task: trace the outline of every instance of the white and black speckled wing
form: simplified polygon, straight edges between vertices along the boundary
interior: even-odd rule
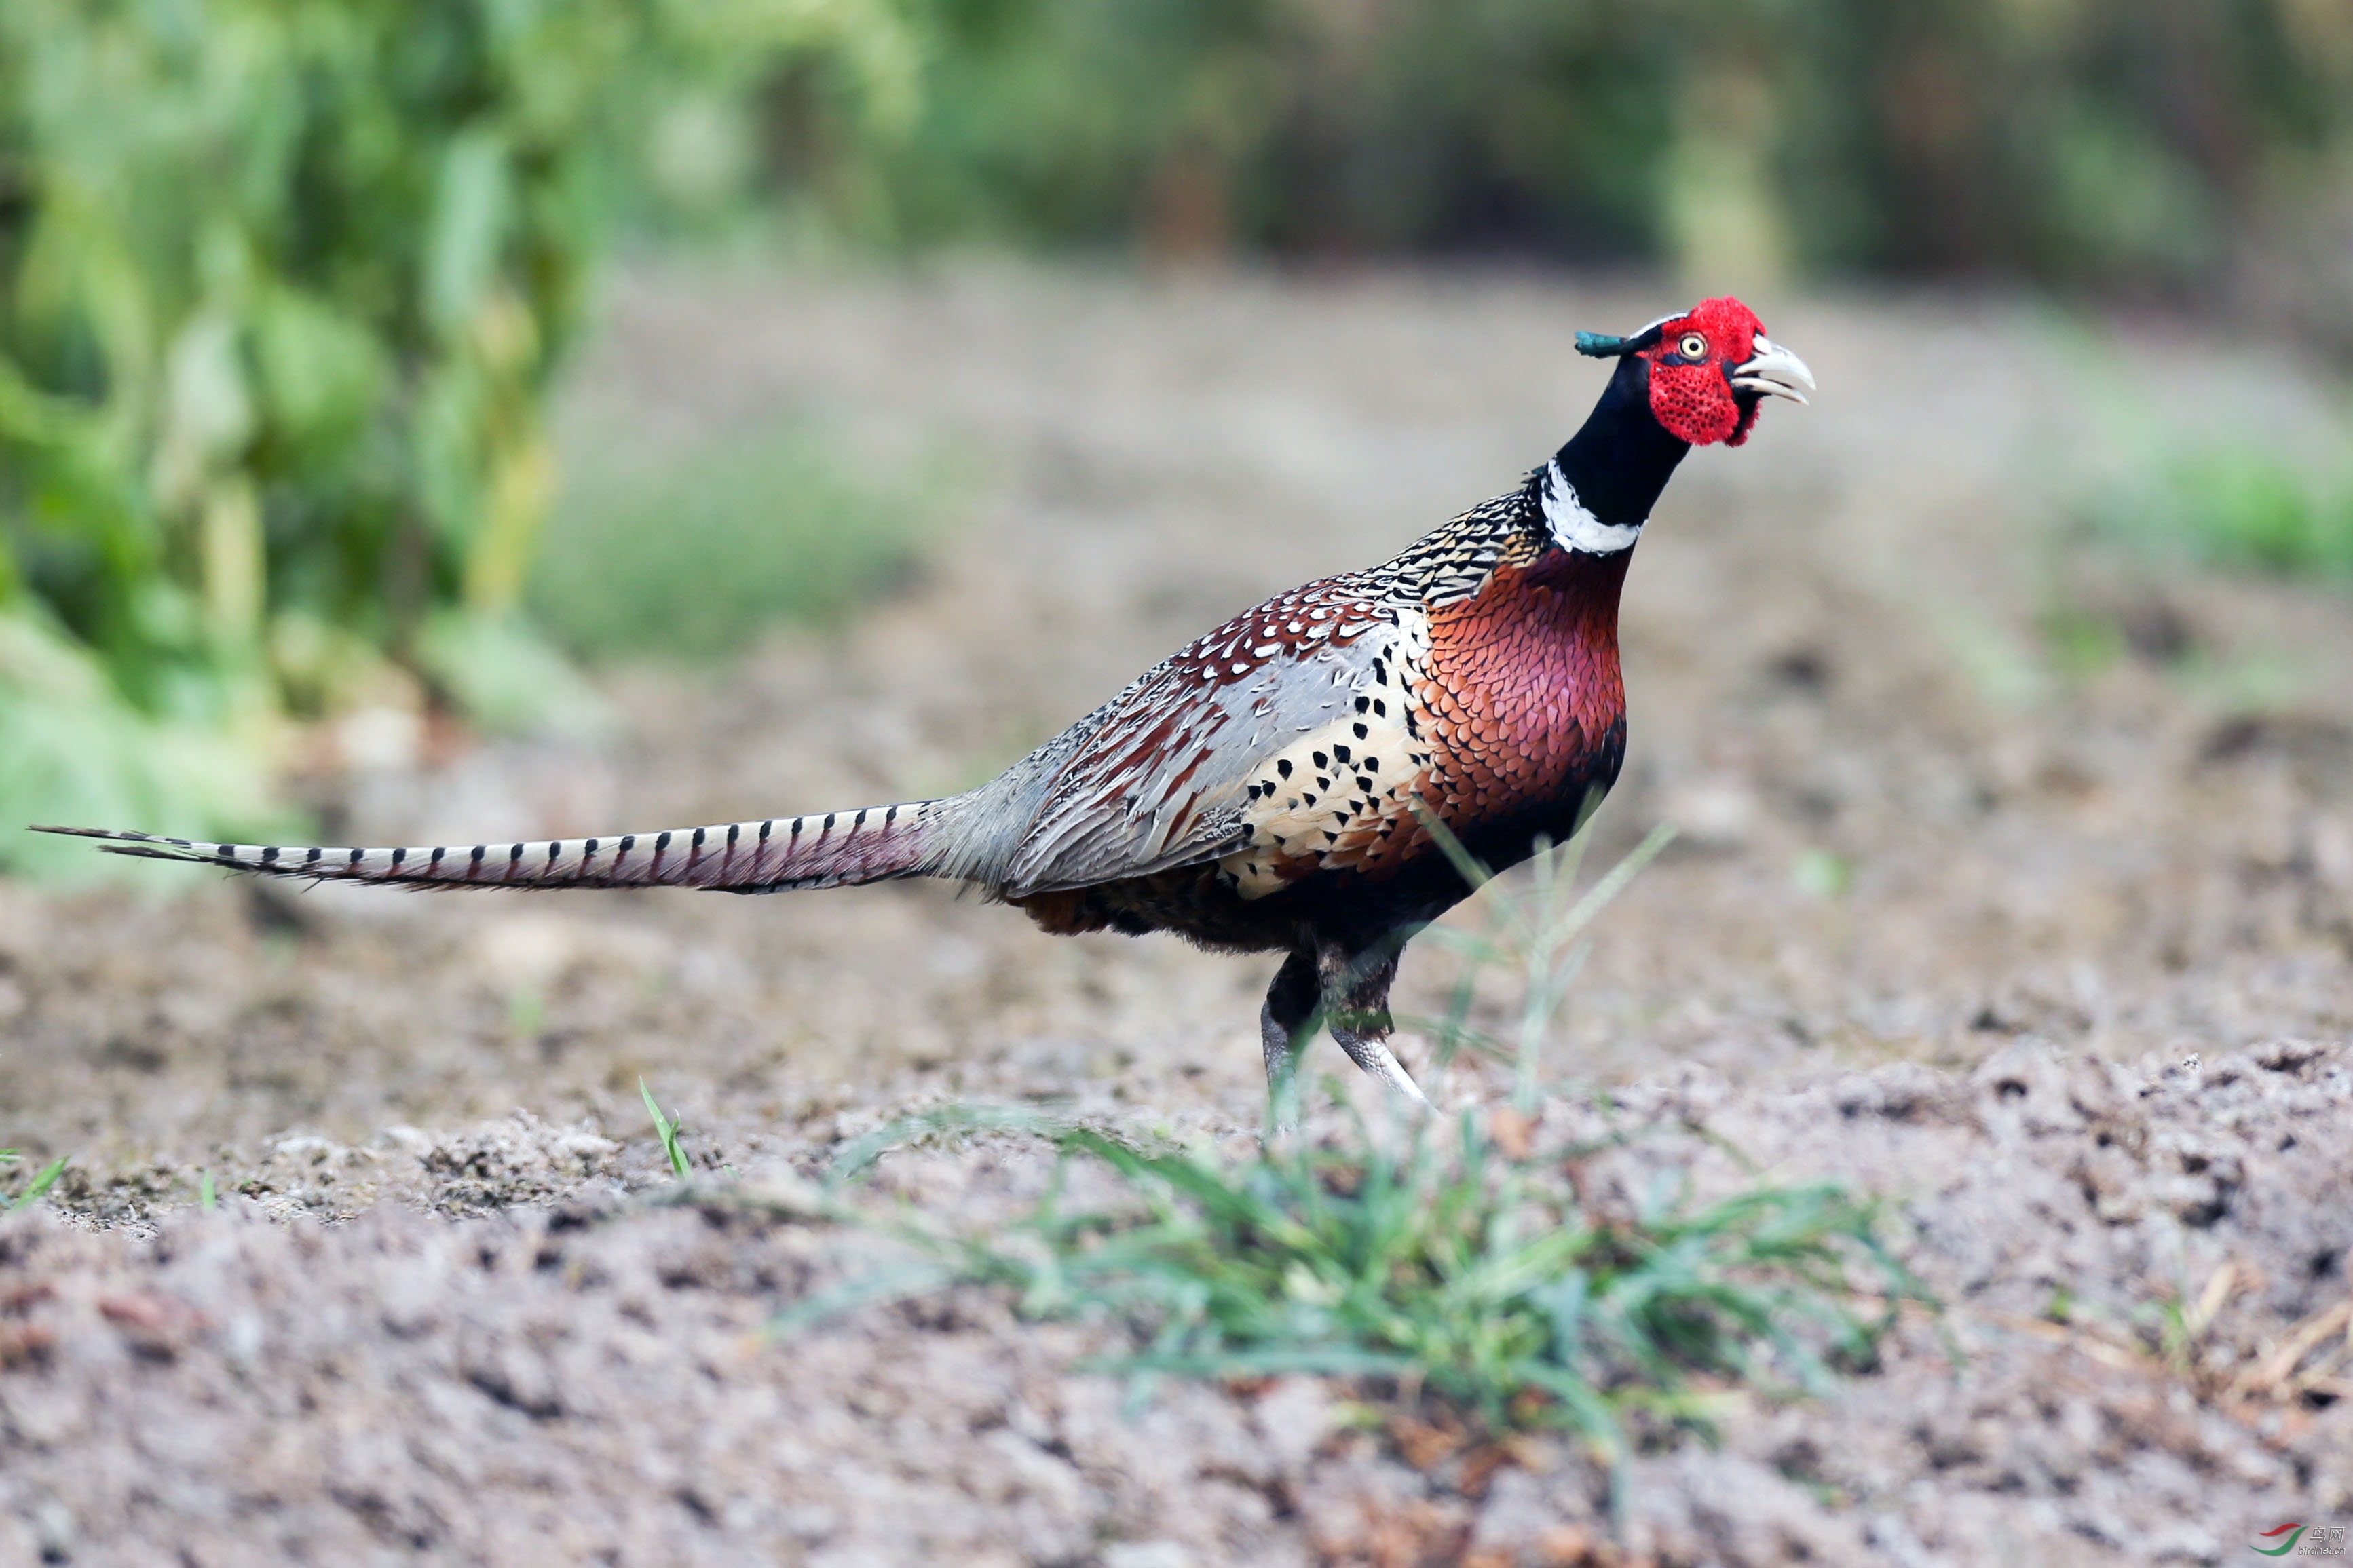
[[[966,821],[1001,826],[990,842],[966,844],[961,864],[941,868],[1017,897],[1143,875],[1222,856],[1250,842],[1248,821],[1259,771],[1303,738],[1344,721],[1397,631],[1400,607],[1366,597],[1361,579],[1337,578],[1308,585],[1236,617],[1148,672],[1120,695],[982,790]]]

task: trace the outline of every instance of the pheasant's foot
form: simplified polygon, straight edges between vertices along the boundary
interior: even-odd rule
[[[1345,1031],[1335,1026],[1332,1031],[1335,1038],[1353,1062],[1421,1109],[1430,1109],[1429,1100],[1382,1039]]]
[[[1387,1001],[1398,967],[1398,943],[1387,941],[1369,950],[1353,951],[1337,944],[1323,945],[1316,955],[1325,1023],[1334,1037],[1353,1062],[1416,1105],[1427,1108],[1430,1101],[1385,1043],[1394,1026]]]

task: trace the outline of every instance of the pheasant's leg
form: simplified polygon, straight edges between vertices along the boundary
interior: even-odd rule
[[[1297,1047],[1312,1027],[1322,992],[1314,957],[1307,952],[1293,952],[1272,979],[1261,1012],[1262,1049],[1270,1086],[1287,1080],[1294,1071]]]
[[[1296,1058],[1299,1046],[1313,1032],[1322,988],[1313,952],[1299,951],[1289,955],[1273,978],[1261,1010],[1262,1049],[1276,1131],[1295,1129],[1297,1115]]]
[[[1326,1026],[1353,1062],[1416,1104],[1427,1108],[1429,1100],[1385,1044],[1394,1026],[1387,999],[1398,965],[1396,946],[1387,943],[1367,952],[1352,952],[1335,943],[1319,947],[1318,961]]]

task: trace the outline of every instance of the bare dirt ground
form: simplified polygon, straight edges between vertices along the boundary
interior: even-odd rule
[[[1260,1113],[1254,1015],[1265,967],[1152,941],[1059,941],[931,885],[745,900],[678,893],[474,900],[328,890],[281,898],[193,878],[150,895],[0,888],[0,1145],[72,1159],[50,1202],[0,1222],[0,1563],[974,1563],[1098,1564],[2252,1561],[2247,1542],[2283,1521],[2353,1523],[2353,1377],[2346,1366],[2353,1139],[2353,604],[2327,593],[2210,576],[2069,542],[2066,517],[2105,478],[2085,450],[2124,384],[2142,424],[2221,410],[2289,432],[2323,430],[2324,396],[2285,363],[2162,331],[2099,354],[2039,313],[1999,305],[1853,297],[1765,311],[1823,384],[1813,409],[1771,408],[1750,447],[1692,459],[1642,543],[1625,607],[1632,761],[1599,827],[1600,864],[1663,817],[1685,833],[1611,910],[1549,1065],[1567,1078],[1537,1137],[1566,1144],[1599,1110],[1661,1131],[1624,1158],[1725,1187],[1732,1147],[1777,1179],[1829,1173],[1889,1196],[1892,1239],[1950,1310],[1906,1327],[1880,1371],[1794,1405],[1727,1395],[1720,1447],[1688,1440],[1643,1456],[1615,1538],[1592,1464],[1559,1443],[1478,1447],[1314,1381],[1167,1388],[1141,1409],[1086,1359],[1117,1344],[1109,1326],[1025,1323],[988,1291],[863,1311],[779,1345],[761,1327],[869,1245],[806,1217],[802,1184],[839,1143],[911,1107],[1013,1100],[1244,1147]],[[572,439],[662,453],[787,414],[821,417],[860,462],[958,461],[963,516],[915,584],[839,636],[786,636],[727,671],[617,673],[618,736],[602,746],[486,745],[433,771],[350,780],[334,826],[367,843],[552,836],[910,799],[976,781],[1199,630],[1276,588],[1383,554],[1541,458],[1582,416],[1599,377],[1567,353],[1574,329],[1625,330],[1673,303],[1658,289],[1406,276],[1171,281],[960,267],[885,281],[657,271],[630,281],[566,418]],[[983,1224],[1042,1183],[1037,1152],[1000,1140],[884,1161],[881,1191]],[[681,1112],[701,1177],[681,1196],[637,1101],[639,1074]],[[2056,616],[2114,626],[2122,657],[2091,667],[2046,657]],[[1472,1068],[1426,1079],[1442,1103],[1488,1104],[1499,1085]],[[1434,1012],[1445,963],[1415,953],[1400,1002]]]

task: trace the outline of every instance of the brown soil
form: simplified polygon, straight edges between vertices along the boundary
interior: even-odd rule
[[[1685,835],[1610,912],[1549,1065],[1568,1078],[1539,1136],[1567,1140],[1599,1112],[1661,1129],[1624,1158],[1728,1184],[1727,1144],[1778,1178],[1829,1172],[1889,1196],[1891,1237],[1951,1310],[1907,1325],[1882,1368],[1810,1403],[1727,1397],[1721,1445],[1671,1444],[1634,1467],[1630,1524],[1613,1542],[1592,1466],[1557,1443],[1491,1447],[1313,1381],[1166,1388],[1145,1407],[1083,1363],[1109,1329],[1022,1322],[987,1291],[859,1312],[780,1346],[761,1325],[874,1245],[807,1217],[802,1185],[836,1145],[904,1109],[955,1099],[1029,1101],[1243,1146],[1258,1115],[1254,1015],[1265,967],[1149,941],[1044,939],[1013,915],[922,885],[744,901],[670,893],[515,900],[262,892],[192,877],[149,893],[0,890],[0,1144],[72,1159],[49,1204],[0,1223],[0,1563],[1032,1562],[1145,1568],[1225,1563],[2231,1561],[2283,1520],[2353,1523],[2353,1371],[2346,1367],[2353,1148],[2353,605],[2331,594],[2198,574],[2073,540],[2111,377],[2148,388],[2142,420],[2225,413],[2316,432],[2326,400],[2288,365],[2166,332],[2098,367],[2044,318],[1999,308],[1854,298],[1766,311],[1822,381],[1813,409],[1770,408],[1752,446],[1692,460],[1641,547],[1625,614],[1633,759],[1599,828],[1602,862],[1664,816]],[[573,439],[684,452],[711,430],[815,412],[861,462],[957,456],[966,515],[916,584],[840,635],[785,637],[725,673],[617,672],[619,738],[601,746],[484,745],[433,771],[351,779],[336,810],[368,842],[606,831],[907,798],[976,781],[1194,633],[1267,592],[1387,552],[1542,457],[1593,394],[1567,339],[1655,316],[1659,294],[1499,279],[1136,279],[964,268],[883,281],[666,273],[633,279],[568,416]],[[998,1216],[1043,1180],[1036,1152],[999,1140],[884,1163],[879,1181],[946,1223]],[[637,1100],[640,1074],[681,1114],[701,1174],[681,1201]],[[2115,627],[2116,658],[2071,665],[2044,632],[2067,617]],[[1441,1102],[1484,1104],[1498,1084],[1472,1068],[1425,1078]],[[1446,963],[1414,954],[1400,1001],[1433,1012]]]

